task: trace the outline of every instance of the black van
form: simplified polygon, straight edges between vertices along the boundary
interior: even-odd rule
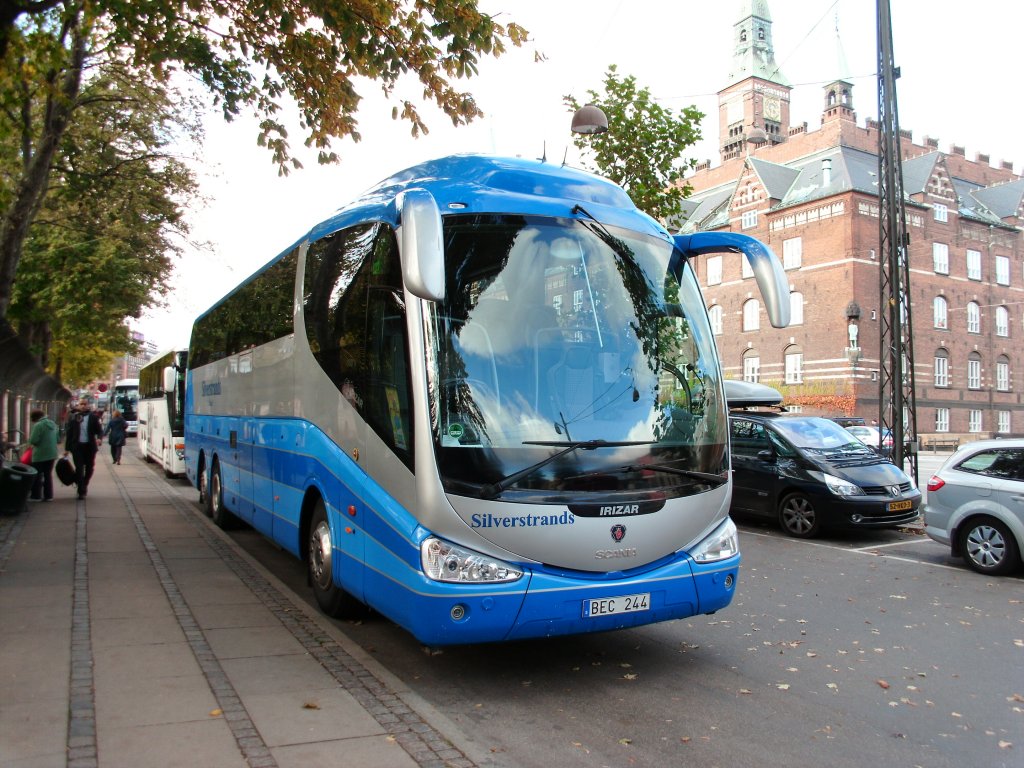
[[[733,491],[731,512],[778,520],[783,530],[790,535],[803,538],[815,537],[825,528],[895,527],[916,520],[922,496],[909,476],[889,461],[877,454],[832,420],[818,417],[761,410],[733,410],[730,414]]]

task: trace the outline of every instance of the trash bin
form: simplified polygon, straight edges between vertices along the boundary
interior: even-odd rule
[[[25,511],[28,497],[36,478],[37,471],[33,466],[16,462],[14,463],[6,463],[0,466],[0,514],[14,515]]]

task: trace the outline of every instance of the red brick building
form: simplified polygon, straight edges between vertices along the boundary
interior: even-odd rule
[[[839,79],[824,87],[820,128],[789,125],[790,86],[775,63],[771,43],[771,19],[766,0],[745,0],[742,18],[735,26],[735,60],[725,88],[719,92],[719,164],[702,163],[688,180],[695,190],[686,204],[683,231],[730,230],[752,235],[770,245],[787,268],[794,321],[784,330],[768,325],[753,278],[737,254],[702,257],[696,266],[716,334],[726,376],[772,383],[805,412],[854,415],[878,419],[879,319],[878,123],[857,124],[852,84]],[[967,160],[963,146],[940,151],[937,140],[925,136],[919,144],[904,130],[901,141],[909,252],[918,431],[925,444],[936,435],[955,435],[965,439],[1024,432],[1024,256],[1021,226],[1024,215],[1024,181],[1007,161],[994,167],[984,154]]]

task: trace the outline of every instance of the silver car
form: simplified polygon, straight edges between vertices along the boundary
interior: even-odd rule
[[[963,557],[967,565],[978,572],[990,575],[1011,573],[1021,567],[1021,552],[1024,548],[1024,439],[975,441],[957,450],[928,481],[926,503],[922,506],[926,534],[936,541],[949,546],[953,555]]]

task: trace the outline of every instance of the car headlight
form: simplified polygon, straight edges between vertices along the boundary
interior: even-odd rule
[[[504,562],[434,537],[429,537],[421,543],[421,562],[424,573],[432,579],[444,582],[483,583],[510,582],[521,578],[523,572]]]
[[[731,518],[727,518],[723,524],[704,540],[690,553],[695,561],[703,563],[715,562],[735,556],[739,551],[737,529]]]
[[[823,472],[813,471],[810,474],[820,481],[825,483],[829,490],[834,494],[838,496],[857,496],[864,495],[864,491],[858,486],[845,480]]]

